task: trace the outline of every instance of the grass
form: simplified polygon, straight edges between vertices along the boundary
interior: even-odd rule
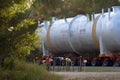
[[[12,70],[6,69],[1,69],[0,72],[0,80],[61,80],[63,79],[59,76],[54,74],[52,74],[45,70],[46,69],[42,66],[36,65],[38,64],[27,63],[23,61],[15,60],[15,65],[13,69]]]

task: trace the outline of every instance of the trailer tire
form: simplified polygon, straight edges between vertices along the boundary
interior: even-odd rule
[[[108,60],[104,60],[102,66],[108,66]]]
[[[119,67],[120,65],[120,61],[116,61],[114,65],[114,66]]]
[[[96,66],[96,60],[93,60],[91,63],[92,66]]]

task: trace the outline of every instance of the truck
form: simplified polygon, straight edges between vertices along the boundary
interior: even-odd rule
[[[39,36],[42,37],[43,47],[43,53],[44,55],[61,56],[68,56],[72,58],[74,56],[69,54],[76,54],[76,57],[82,56],[82,60],[87,60],[86,65],[91,66],[120,66],[120,25],[120,6],[113,6],[111,12],[111,8],[108,8],[108,12],[104,12],[104,9],[102,9],[102,12],[97,14],[92,14],[90,20],[90,16],[86,14],[87,15],[80,14],[74,17],[62,19],[58,19],[54,17],[53,17],[51,21],[45,21],[42,23],[39,22],[41,21],[38,21],[38,26],[37,30],[36,30]]]

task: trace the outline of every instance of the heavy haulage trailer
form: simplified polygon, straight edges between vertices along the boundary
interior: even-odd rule
[[[87,61],[86,65],[94,65],[92,66],[99,65],[114,65],[119,66],[120,64],[120,6],[113,6],[111,12],[111,8],[108,8],[108,12],[104,12],[104,9],[102,9],[102,13],[92,15],[91,20],[88,15],[83,15],[81,14],[71,18],[61,19],[57,19],[54,17],[53,16],[52,21],[45,21],[42,23],[39,22],[41,21],[38,21],[38,26],[37,33],[42,37],[43,43],[43,53],[46,55],[52,53],[52,55],[59,56],[66,56],[66,55],[71,53],[76,54],[80,56],[85,56],[81,58],[88,60]],[[97,55],[99,57],[96,57],[96,53]],[[89,56],[86,56],[87,55]]]

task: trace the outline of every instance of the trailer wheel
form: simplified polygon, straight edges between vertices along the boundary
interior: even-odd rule
[[[115,63],[114,66],[118,67],[120,65],[117,63]]]
[[[91,63],[92,66],[96,66],[96,60],[93,60]]]
[[[120,61],[116,61],[114,65],[115,66],[117,67],[120,66]]]
[[[108,61],[106,60],[104,60],[102,65],[104,66],[108,66]]]

